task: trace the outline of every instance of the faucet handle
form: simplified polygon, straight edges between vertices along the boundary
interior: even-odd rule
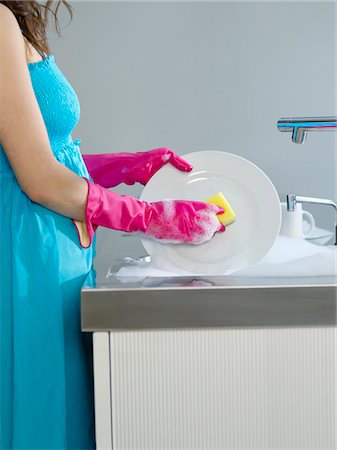
[[[296,199],[296,195],[294,194],[288,194],[287,197],[287,210],[292,212],[295,211],[296,203],[297,203]]]

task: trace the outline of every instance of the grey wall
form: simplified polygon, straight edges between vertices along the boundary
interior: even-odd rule
[[[312,133],[304,145],[293,145],[289,135],[277,132],[276,123],[281,116],[318,116],[335,115],[335,3],[331,2],[107,2],[73,2],[74,18],[68,27],[67,13],[62,15],[62,39],[50,31],[50,46],[56,62],[77,92],[81,105],[81,119],[72,136],[81,139],[82,153],[97,153],[147,150],[166,145],[180,154],[202,150],[221,150],[236,153],[252,161],[263,169],[275,184],[282,201],[289,192],[310,196],[335,198],[335,133]],[[101,228],[98,233],[98,254],[96,265],[98,271],[105,272],[112,258],[144,253],[139,239]],[[321,227],[332,228],[335,212],[319,207],[308,207]],[[116,192],[138,196],[142,188],[122,186]]]

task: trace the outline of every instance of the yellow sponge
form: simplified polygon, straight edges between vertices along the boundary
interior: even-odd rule
[[[206,202],[204,203],[209,203],[214,204],[224,209],[224,213],[222,214],[218,214],[217,216],[219,220],[222,224],[226,226],[235,221],[236,219],[236,214],[233,210],[229,203],[221,192],[220,192],[204,201]]]

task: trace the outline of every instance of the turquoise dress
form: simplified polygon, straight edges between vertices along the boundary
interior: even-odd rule
[[[80,320],[80,289],[86,277],[94,274],[93,263],[95,243],[86,250],[80,246],[77,231],[70,218],[58,214],[30,200],[20,187],[3,149],[0,144],[0,449],[95,449],[92,358],[92,335],[81,331]],[[80,106],[75,92],[57,65],[52,54],[40,62],[28,64],[32,84],[48,133],[51,147],[56,159],[78,175],[90,178],[79,149],[80,139],[72,140],[72,132],[79,120]]]

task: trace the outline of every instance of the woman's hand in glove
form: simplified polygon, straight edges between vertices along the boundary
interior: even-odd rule
[[[137,182],[145,186],[150,178],[162,167],[168,163],[177,169],[184,172],[188,172],[192,170],[192,166],[169,148],[164,147],[143,152],[131,153],[94,154],[86,155],[82,155],[88,171],[94,182],[99,184],[104,187],[109,188],[116,186],[122,183],[132,185]]]
[[[164,147],[144,152],[139,152],[135,154],[135,161],[136,165],[129,170],[125,184],[132,184],[137,182],[143,185],[146,185],[150,178],[161,168],[168,163],[177,169],[184,172],[188,172],[192,170],[192,166],[169,148]]]
[[[85,248],[90,247],[95,230],[100,226],[127,232],[137,232],[142,233],[146,236],[155,238],[166,242],[200,244],[210,239],[218,231],[222,232],[226,229],[219,221],[216,215],[223,213],[223,209],[214,205],[200,202],[190,201],[169,200],[149,203],[126,195],[119,195],[86,179],[88,186],[88,193],[85,212],[85,222],[74,221],[78,231],[81,245]]]
[[[221,232],[225,231],[225,227],[219,221],[216,215],[224,212],[223,209],[215,205],[192,201],[166,200],[158,202],[154,202],[150,204],[154,211],[144,235],[156,238],[166,243],[181,243],[200,244],[209,240],[213,237],[216,232]]]

